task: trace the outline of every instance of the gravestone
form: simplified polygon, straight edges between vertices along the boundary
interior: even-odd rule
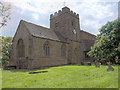
[[[89,62],[87,62],[88,66],[91,66],[91,63]]]
[[[98,61],[96,59],[95,61],[95,65],[96,67],[100,67],[100,65]]]
[[[106,59],[102,60],[101,64],[103,65],[107,65],[107,61],[105,60]]]
[[[108,67],[107,71],[114,71],[114,68],[110,65],[108,65]]]
[[[84,65],[84,62],[81,62],[81,65]]]

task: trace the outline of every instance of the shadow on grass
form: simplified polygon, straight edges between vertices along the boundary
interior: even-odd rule
[[[30,69],[17,69],[9,70],[7,71],[16,72],[33,72],[39,70],[44,70],[52,67],[40,67],[42,68]]]

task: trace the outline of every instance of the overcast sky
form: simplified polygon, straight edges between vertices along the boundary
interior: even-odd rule
[[[11,15],[11,20],[9,20],[8,24],[6,27],[2,28],[2,35],[5,36],[14,36],[15,33],[19,24],[20,20],[22,19],[29,22],[49,28],[50,24],[49,18],[50,20],[50,14],[51,14],[57,11],[62,9],[64,6],[64,1],[65,1],[65,6],[69,7],[70,9],[79,14],[80,20],[80,26],[82,30],[89,32],[96,35],[99,33],[99,30],[98,30],[101,26],[105,24],[109,21],[112,21],[118,18],[118,4],[117,0],[113,2],[114,1],[109,2],[105,1],[104,2],[100,0],[64,0],[11,0],[5,0],[8,1],[14,6],[12,6]]]

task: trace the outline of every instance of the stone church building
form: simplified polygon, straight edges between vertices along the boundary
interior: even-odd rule
[[[82,62],[92,61],[93,59],[87,56],[87,52],[91,49],[90,48],[94,43],[95,39],[95,35],[93,35],[80,29],[79,20],[79,14],[77,14],[69,9],[68,7],[63,7],[62,9],[55,13],[50,15],[50,28],[48,28],[40,26],[21,20],[19,24],[18,28],[15,35],[13,39],[13,43],[11,53],[10,66],[15,66],[19,69],[31,69],[43,67],[48,66],[53,66],[69,64],[76,64]]]

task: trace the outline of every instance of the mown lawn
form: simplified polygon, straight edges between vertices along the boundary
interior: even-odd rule
[[[100,68],[95,68],[95,66],[87,66],[71,65],[67,65],[65,66],[53,67],[40,69],[38,70],[3,70],[2,75],[2,88],[118,88],[118,66],[113,66],[115,70],[116,71],[112,71],[108,72],[105,70],[109,67],[105,66],[101,66]],[[47,71],[45,70],[49,71],[45,73],[29,74],[29,72],[34,71],[45,71],[43,70]]]

